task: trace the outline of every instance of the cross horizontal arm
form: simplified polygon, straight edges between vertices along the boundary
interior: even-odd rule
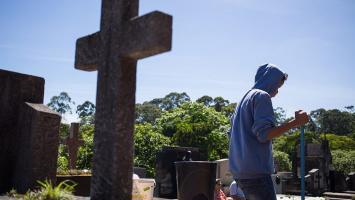
[[[121,56],[128,57],[135,59],[140,59],[171,50],[172,32],[172,16],[165,14],[161,12],[156,11],[151,13],[138,17],[131,19],[126,28],[125,34],[123,36],[121,52]]]
[[[99,42],[99,32],[98,32],[78,39],[76,43],[75,67],[77,69],[78,69],[86,71],[94,71],[97,69],[98,61],[98,55],[100,43]]]

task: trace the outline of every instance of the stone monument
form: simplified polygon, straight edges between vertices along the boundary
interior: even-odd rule
[[[79,136],[79,128],[80,124],[78,123],[71,123],[69,136],[66,140],[65,143],[67,146],[69,157],[69,169],[76,169],[77,153],[79,148],[83,143]]]
[[[60,115],[52,111],[47,107],[43,105],[44,87],[44,79],[42,78],[23,74],[2,70],[0,68],[0,166],[0,194],[8,191],[12,188],[16,188],[18,192],[26,192],[29,188],[33,188],[37,184],[36,181],[47,179],[54,182],[56,173],[59,137]]]
[[[76,45],[75,68],[87,71],[91,71],[98,70],[97,87],[94,145],[93,174],[91,188],[91,199],[114,199],[127,200],[131,199],[132,187],[133,159],[133,136],[136,78],[136,70],[137,60],[167,51],[171,50],[172,20],[172,16],[159,12],[153,12],[138,18],[138,0],[102,0],[102,11],[101,16],[100,31],[88,36],[78,39]]]

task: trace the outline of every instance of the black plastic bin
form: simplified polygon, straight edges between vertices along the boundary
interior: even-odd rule
[[[157,153],[156,162],[156,172],[155,179],[156,183],[155,192],[155,196],[158,197],[170,199],[177,199],[176,171],[174,162],[179,161],[184,161],[189,150],[191,152],[191,156],[192,160],[200,160],[200,154],[198,148],[186,147],[163,147],[161,152]]]
[[[202,161],[183,161],[179,162],[175,162],[176,168],[177,190],[178,200],[214,200],[214,190],[216,175],[216,170],[217,164],[216,162]]]

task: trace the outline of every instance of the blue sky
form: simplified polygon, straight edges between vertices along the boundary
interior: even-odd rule
[[[193,100],[204,95],[221,96],[236,103],[252,85],[257,66],[267,63],[273,63],[289,74],[289,79],[281,89],[278,96],[272,100],[275,107],[283,107],[290,116],[296,108],[310,111],[319,108],[336,108],[341,109],[345,106],[355,104],[355,81],[354,77],[355,59],[355,0],[300,0],[294,1],[272,0],[140,0],[140,15],[156,10],[171,14],[173,18],[173,40],[172,51],[138,61],[137,86],[136,100],[141,102],[164,96],[170,92],[187,92]],[[96,72],[85,72],[74,69],[75,42],[77,38],[96,32],[99,28],[101,0],[69,0],[53,1],[39,0],[35,1],[5,0],[0,2],[0,68],[43,77],[46,81],[45,90],[45,104],[53,96],[65,90],[78,105],[87,100],[95,102],[96,88]]]

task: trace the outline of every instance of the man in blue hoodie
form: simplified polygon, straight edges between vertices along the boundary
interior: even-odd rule
[[[230,170],[244,193],[247,200],[276,200],[276,196],[271,176],[274,171],[273,157],[272,152],[272,139],[281,135],[285,132],[291,129],[302,125],[308,122],[308,114],[300,110],[295,112],[295,119],[279,126],[275,126],[275,120],[271,98],[277,95],[279,89],[287,78],[287,75],[275,66],[270,64],[266,64],[259,67],[256,74],[254,87],[246,93],[236,108],[231,120],[230,144],[229,149],[229,160]]]

